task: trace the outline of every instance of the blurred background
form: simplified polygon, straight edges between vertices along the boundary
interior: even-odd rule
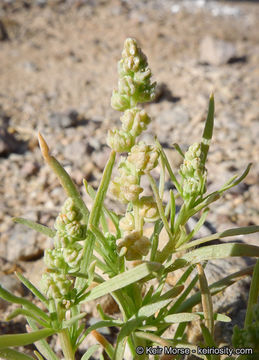
[[[11,222],[13,216],[21,216],[51,226],[65,198],[64,193],[57,180],[44,163],[39,150],[37,139],[38,130],[44,135],[52,152],[67,170],[82,191],[82,178],[86,178],[96,188],[109,153],[106,143],[107,130],[118,125],[120,114],[110,107],[110,99],[113,88],[117,87],[117,62],[120,58],[125,38],[132,37],[137,39],[148,58],[157,86],[156,100],[145,106],[153,121],[144,136],[145,141],[152,141],[152,135],[156,135],[165,148],[174,169],[178,169],[181,160],[172,145],[177,141],[185,151],[192,142],[200,141],[211,91],[215,94],[216,111],[214,136],[208,159],[208,190],[213,191],[234,175],[242,173],[249,162],[253,162],[253,167],[244,182],[230,191],[212,209],[208,221],[219,231],[231,227],[259,224],[259,162],[259,106],[258,102],[259,78],[259,1],[220,1],[198,0],[186,1],[160,0],[0,0],[0,281],[20,294],[24,291],[13,278],[7,275],[19,268],[29,275],[32,281],[37,281],[44,266],[42,260],[44,249],[52,245],[46,238]],[[255,234],[242,239],[253,244],[259,239]],[[1,323],[0,330],[8,331],[6,324]],[[0,307],[7,311],[6,306],[0,302]],[[172,185],[168,181],[167,190]]]

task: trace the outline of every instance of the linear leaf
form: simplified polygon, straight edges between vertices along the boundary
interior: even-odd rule
[[[28,227],[49,237],[52,238],[55,236],[56,231],[51,229],[46,226],[24,218],[20,217],[13,217],[12,220],[17,223],[19,223]]]
[[[245,328],[246,328],[252,323],[253,319],[253,308],[256,303],[257,305],[259,294],[259,259],[258,259],[254,268],[252,279],[250,287],[249,297],[248,302],[246,315],[245,322]]]
[[[214,319],[215,321],[228,322],[232,321],[230,317],[224,314],[216,313],[214,313]],[[204,313],[202,312],[196,312],[194,313],[199,315],[201,319],[204,319]]]
[[[39,317],[35,315],[35,314],[32,310],[28,310],[19,308],[19,309],[14,310],[6,319],[8,321],[9,321],[15,318],[16,316],[21,315],[30,317],[40,324],[41,325],[48,328],[50,325],[50,318],[48,323],[47,323],[39,318]]]
[[[86,206],[80,195],[80,194],[70,176],[58,161],[52,156],[50,156],[48,146],[46,142],[39,132],[38,137],[40,146],[43,157],[46,162],[50,166],[57,176],[68,197],[71,197],[74,201],[76,205],[81,211],[83,215],[83,219],[85,224],[87,224],[89,215],[89,211]]]
[[[89,360],[92,355],[95,353],[93,352],[96,352],[100,346],[97,344],[92,346],[87,350],[87,352],[82,356],[81,360]]]
[[[244,276],[251,275],[253,270],[254,266],[251,266],[246,268],[232,274],[208,286],[212,295],[214,295],[222,291],[233,284],[234,283]],[[186,300],[182,302],[182,303],[177,310],[178,312],[182,312],[187,311],[193,308],[193,307],[201,302],[201,295],[200,291],[199,291]]]
[[[246,227],[242,227],[230,229],[224,231],[220,233],[216,233],[209,236],[198,239],[191,242],[178,248],[179,251],[184,250],[207,242],[221,238],[233,236],[244,235],[250,234],[254,233],[259,232],[259,226],[248,226]]]
[[[0,355],[1,359],[12,360],[34,360],[31,356],[23,354],[15,350],[8,348],[2,348],[4,349],[0,349]]]
[[[163,268],[161,264],[153,262],[146,262],[130,270],[116,276],[97,286],[87,293],[81,296],[78,300],[78,302],[94,300],[95,299],[102,296],[124,287],[140,280],[147,276],[153,272],[157,272]]]
[[[202,137],[201,150],[201,161],[203,166],[205,166],[205,164],[210,144],[210,141],[212,137],[214,124],[214,98],[213,93],[210,97],[209,104],[208,113]]]
[[[31,344],[41,339],[43,339],[57,332],[57,331],[53,329],[46,328],[40,330],[28,333],[17,334],[5,335],[1,335],[0,338],[0,349],[11,346],[13,347],[18,346],[22,346],[26,345]]]
[[[200,320],[200,316],[196,314],[192,313],[177,313],[179,314],[174,314],[166,316],[164,319],[165,322],[172,323],[176,323],[187,322],[191,321]]]
[[[23,305],[26,309],[31,310],[36,314],[43,319],[48,322],[49,320],[49,318],[45,312],[32,303],[26,299],[24,298],[18,297],[14,295],[5,289],[0,285],[0,297],[9,302],[15,303],[18,304]]]
[[[50,346],[45,339],[42,339],[38,341],[34,343],[34,344],[40,353],[48,360],[59,360],[57,356],[54,353]],[[35,331],[39,330],[35,323],[32,319],[28,318],[27,317],[27,321],[31,329]]]
[[[22,283],[37,297],[45,304],[48,309],[48,299],[32,284],[24,275],[19,272],[15,272],[15,274]]]
[[[190,264],[194,264],[203,261],[211,259],[215,259],[238,256],[259,257],[259,247],[253,245],[234,243],[228,243],[226,244],[213,245],[200,248],[192,251],[184,255],[181,259],[186,260]]]

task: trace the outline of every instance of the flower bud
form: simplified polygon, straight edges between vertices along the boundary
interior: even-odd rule
[[[143,173],[147,173],[149,172],[156,167],[158,163],[159,153],[158,148],[153,145],[147,145],[143,142],[140,142],[140,143],[132,147],[131,151],[128,157],[128,161],[135,165],[136,169],[140,172]]]
[[[61,299],[65,297],[66,296],[68,296],[71,291],[71,288],[72,284],[71,280],[67,279],[66,275],[62,274],[52,273],[45,273],[42,275],[41,286],[42,284],[42,289],[47,296],[49,298],[58,299],[56,300]]]
[[[156,202],[154,200],[151,196],[144,196],[146,197],[142,197],[139,201],[140,212],[139,212],[141,217],[142,216],[146,222],[151,222],[155,221],[159,218],[159,214]]]
[[[57,248],[59,249],[52,249],[54,250],[49,249],[45,250],[44,255],[44,261],[46,265],[49,269],[58,269],[61,271],[66,271],[67,269],[67,265],[64,259],[63,252],[61,248]]]
[[[112,94],[111,100],[111,104],[112,108],[118,111],[123,111],[130,108],[131,105],[130,100],[130,99],[126,94],[122,93],[117,92],[119,91],[114,90]]]
[[[185,154],[184,163],[180,166],[180,170],[179,172],[182,177],[183,181],[182,188],[183,186],[183,197],[185,198],[196,197],[203,194],[206,190],[206,176],[207,172],[201,162],[201,143],[195,143],[190,146],[188,150]]]
[[[107,142],[108,146],[117,152],[128,152],[134,144],[134,138],[128,133],[116,129],[114,130],[109,130],[107,138]]]
[[[64,259],[65,261],[71,269],[75,270],[80,268],[80,264],[83,254],[83,250],[82,246],[77,243],[76,242],[73,246],[64,249],[63,252]]]
[[[131,108],[133,109],[126,110],[124,114],[120,119],[122,123],[122,129],[126,132],[130,132],[134,138],[141,134],[143,130],[146,130],[147,126],[150,122],[151,120],[145,110],[142,110],[138,108]]]
[[[131,233],[127,235],[122,239],[120,239],[117,243],[119,253],[122,248],[127,248],[126,259],[130,261],[133,260],[141,259],[142,257],[147,255],[151,244],[150,245],[150,241],[147,237],[140,235],[142,234],[138,231],[132,231]]]
[[[119,177],[116,177],[111,183],[110,190],[113,195],[120,201],[123,203],[127,203],[131,201],[133,202],[137,200],[139,196],[139,195],[143,190],[144,189],[139,186],[137,177],[132,175],[123,175]]]

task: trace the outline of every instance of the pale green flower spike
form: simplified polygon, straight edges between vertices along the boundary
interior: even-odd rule
[[[190,198],[195,198],[204,194],[206,190],[206,178],[207,172],[201,161],[201,143],[195,143],[191,145],[185,155],[184,161],[180,168],[179,172],[182,177],[183,183],[182,188],[183,186],[183,198],[188,200]]]
[[[78,271],[80,268],[80,264],[83,254],[83,248],[77,241],[85,240],[85,233],[86,231],[85,226],[80,223],[82,215],[78,208],[76,207],[72,198],[68,198],[65,202],[60,213],[55,222],[56,234],[54,238],[54,242],[55,248],[52,250],[49,249],[44,252],[44,261],[50,272],[45,274],[42,278],[42,288],[48,297],[57,300],[64,296],[71,297],[71,290],[72,282],[69,278],[68,271]]]
[[[150,101],[155,97],[155,83],[151,83],[151,72],[148,66],[147,59],[146,57],[138,46],[136,40],[129,38],[124,42],[124,48],[122,52],[122,59],[118,63],[119,82],[118,91],[114,89],[111,101],[111,105],[115,110],[122,111],[136,106],[136,104]]]

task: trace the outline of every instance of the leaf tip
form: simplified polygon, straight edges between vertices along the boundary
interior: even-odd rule
[[[45,159],[48,163],[50,157],[49,152],[49,148],[45,140],[39,131],[38,135],[38,139],[42,155],[43,155],[44,161]]]

